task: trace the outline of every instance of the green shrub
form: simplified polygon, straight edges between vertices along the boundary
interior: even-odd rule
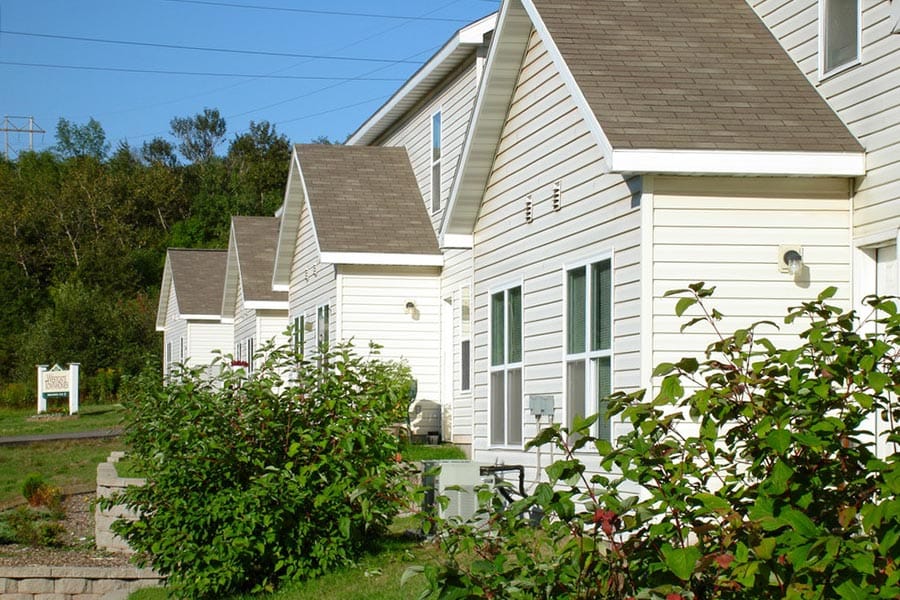
[[[133,523],[119,522],[114,528],[167,579],[174,592],[185,597],[212,598],[236,592],[269,590],[285,580],[315,576],[353,561],[373,537],[386,526],[405,502],[407,467],[398,460],[398,443],[388,427],[405,415],[410,374],[406,366],[358,356],[348,346],[339,346],[309,360],[282,349],[264,348],[256,360],[258,367],[251,375],[223,360],[223,375],[211,382],[201,370],[184,372],[163,385],[157,370],[128,385],[130,422],[127,436],[135,466],[147,477],[147,486],[128,489],[120,500],[140,512],[141,519]]]
[[[485,525],[448,523],[441,543],[449,556],[446,564],[425,570],[439,598],[657,598],[661,599],[900,598],[900,466],[897,393],[900,389],[900,317],[893,302],[870,298],[878,333],[867,334],[856,316],[826,304],[835,290],[829,289],[816,300],[791,311],[785,321],[808,320],[799,348],[778,349],[761,335],[764,323],[716,339],[702,360],[690,358],[656,367],[655,375],[662,378],[657,397],[645,402],[643,392],[613,394],[609,412],[633,427],[613,445],[590,434],[597,417],[576,420],[571,430],[555,425],[543,430],[527,447],[553,444],[564,456],[546,469],[550,482],[539,484],[531,497],[505,507],[489,492],[481,498],[493,504]],[[716,325],[722,316],[703,304],[713,291],[697,284],[678,292],[677,314],[699,305],[703,315],[689,322]],[[874,441],[864,425],[871,415],[890,426],[890,457],[875,457]],[[544,513],[539,531],[523,527],[523,520],[536,507]],[[586,451],[595,449],[602,473],[591,475],[585,465]]]
[[[0,543],[15,543],[35,547],[57,547],[62,545],[61,536],[65,533],[65,529],[57,520],[57,515],[33,510],[26,507],[21,507],[4,513],[0,518]]]
[[[35,407],[37,402],[36,391],[33,385],[13,382],[0,386],[0,407],[11,408],[16,408]]]

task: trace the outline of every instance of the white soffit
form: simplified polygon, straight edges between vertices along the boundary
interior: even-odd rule
[[[610,161],[611,171],[617,173],[697,174],[795,176],[817,176],[850,177],[866,175],[866,161],[864,153],[765,152],[741,151],[639,150],[614,150]]]

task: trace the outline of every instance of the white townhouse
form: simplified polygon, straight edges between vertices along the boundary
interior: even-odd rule
[[[227,252],[218,250],[168,249],[158,304],[156,330],[164,333],[164,375],[168,376],[174,365],[181,364],[191,367],[211,364],[217,352],[227,353],[233,346],[233,325],[222,321],[222,303],[227,257]]]
[[[274,266],[275,249],[281,220],[275,217],[251,217],[239,216],[232,218],[222,297],[221,313],[224,322],[233,324],[234,360],[247,362],[247,368],[252,372],[256,366],[257,354],[262,345],[272,341],[276,346],[289,343],[289,338],[285,335],[288,327],[288,293],[273,291],[271,283]]]
[[[418,383],[418,398],[434,402],[439,398],[439,301],[441,257],[432,225],[404,148],[318,145],[312,144],[294,146],[286,195],[282,210],[274,262],[273,289],[288,293],[290,319],[297,325],[299,349],[313,354],[321,344],[350,340],[365,355],[371,341],[381,345],[383,358],[407,360]]]
[[[857,303],[868,294],[899,295],[897,245],[900,234],[900,0],[757,0],[750,3],[810,82],[860,142],[865,151],[866,172],[852,181],[852,243],[853,297]],[[872,426],[877,432],[881,424],[873,419]],[[880,437],[882,451],[886,451],[884,440]]]
[[[474,459],[489,463],[525,464],[533,477],[542,458],[534,451],[524,452],[524,444],[549,422],[571,423],[574,415],[603,411],[602,397],[610,391],[650,386],[655,363],[704,350],[711,336],[697,327],[683,334],[667,291],[699,280],[718,287],[712,303],[727,316],[724,329],[784,315],[787,308],[831,285],[839,288],[834,302],[850,307],[854,297],[851,272],[857,179],[867,174],[864,149],[744,0],[669,0],[660,4],[633,0],[504,0],[439,237],[441,248],[472,251]],[[597,433],[614,440],[622,429],[617,421],[601,420]],[[792,327],[772,334],[776,342],[794,343]]]
[[[496,22],[496,14],[492,14],[457,31],[436,54],[411,77],[398,91],[348,138],[347,145],[360,145],[402,147],[406,148],[425,208],[436,232],[440,227],[471,118],[491,36]],[[470,451],[473,437],[472,371],[471,280],[472,269],[470,248],[444,250],[435,316],[440,320],[435,340],[439,340],[436,400],[442,407],[442,432],[444,438]]]

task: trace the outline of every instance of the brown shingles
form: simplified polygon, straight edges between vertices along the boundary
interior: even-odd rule
[[[860,146],[744,0],[666,0],[660,3],[643,0],[533,0],[541,17],[614,149],[734,149],[739,150],[860,152]]]
[[[432,224],[426,209],[405,148],[354,146],[297,145],[295,149],[305,184],[314,221],[320,250],[324,252],[395,254],[440,254]]]
[[[249,217],[237,216],[232,221],[237,250],[244,301],[287,301],[288,296],[287,292],[273,292],[272,287],[274,261],[280,224],[280,219],[273,217]]]
[[[172,283],[175,289],[179,313],[186,315],[221,315],[227,257],[227,250],[203,250],[169,249],[168,253],[172,274]]]

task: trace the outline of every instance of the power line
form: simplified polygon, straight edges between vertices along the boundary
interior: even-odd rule
[[[230,73],[225,73],[190,71],[180,71],[148,69],[90,66],[53,64],[47,63],[33,63],[9,61],[0,61],[0,65],[22,66],[29,67],[113,72],[189,76],[227,77],[274,79],[301,80],[344,81],[372,81],[395,82],[406,81],[402,78],[350,77],[318,76]]]
[[[397,64],[403,63],[412,64],[422,64],[418,61],[373,58],[369,57],[349,57],[330,55],[320,55],[270,51],[208,47],[161,43],[144,42],[129,40],[120,40],[53,34],[4,30],[0,30],[0,34],[86,42],[134,46],[209,52],[283,57],[322,60],[365,62],[371,62]]]
[[[245,4],[207,0],[162,0],[169,2],[246,9],[323,15],[334,16],[341,16],[412,21],[429,21],[463,23],[468,23],[467,19],[401,15],[393,15],[374,13],[365,13],[345,11],[335,11],[293,8]]]

